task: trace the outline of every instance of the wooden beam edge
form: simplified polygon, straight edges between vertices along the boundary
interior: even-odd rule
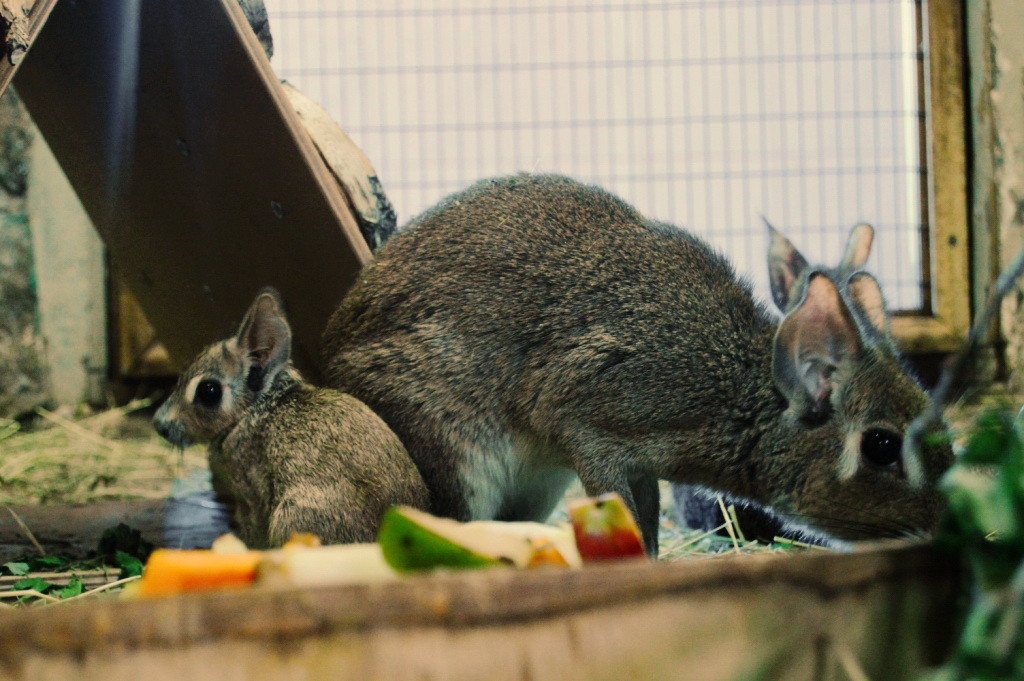
[[[242,36],[244,48],[249,52],[261,78],[265,83],[279,114],[309,167],[339,224],[351,243],[361,266],[365,266],[373,257],[360,231],[345,197],[299,118],[285,91],[236,0],[219,0],[230,18],[238,34]]]
[[[0,620],[0,663],[16,660],[32,651],[63,655],[98,651],[104,648],[175,647],[226,639],[281,640],[323,635],[329,632],[375,628],[404,629],[435,625],[452,629],[516,622],[540,621],[589,610],[633,604],[663,598],[781,586],[808,593],[822,602],[884,584],[896,588],[910,580],[933,586],[937,594],[951,592],[957,584],[960,567],[956,559],[921,544],[904,544],[840,554],[740,556],[693,561],[659,562],[629,561],[570,570],[519,571],[508,569],[433,573],[383,583],[300,589],[248,589],[126,601],[97,601],[56,608],[18,611]],[[142,621],[178,623],[174,626],[139,626]]]
[[[25,32],[27,39],[27,45],[12,46],[10,34],[17,27],[13,24],[9,29],[4,42],[4,53],[0,58],[0,94],[6,91],[24,58],[31,47],[58,0],[35,0],[25,23],[21,29]],[[0,6],[7,8],[8,4],[14,5],[10,8],[14,11],[20,11],[24,3],[8,3],[0,0]],[[24,49],[16,54],[14,50]]]

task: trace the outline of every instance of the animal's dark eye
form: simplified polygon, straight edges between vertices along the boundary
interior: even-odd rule
[[[867,463],[877,468],[895,470],[898,466],[901,459],[902,443],[902,437],[897,433],[887,429],[879,428],[873,428],[865,431],[862,436],[861,445],[861,455]]]
[[[204,407],[211,408],[217,407],[220,403],[222,396],[222,387],[219,381],[208,379],[201,380],[196,388],[194,402]]]

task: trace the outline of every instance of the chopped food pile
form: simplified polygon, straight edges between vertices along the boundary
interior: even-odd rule
[[[406,574],[442,568],[465,569],[505,566],[522,569],[546,567],[573,569],[590,562],[643,557],[644,553],[639,529],[622,499],[615,494],[577,500],[568,506],[571,526],[561,527],[529,522],[474,521],[465,523],[438,517],[408,506],[393,506],[383,516],[376,543],[320,546],[316,537],[298,534],[282,548],[255,552],[230,535],[220,538],[210,550],[157,549],[149,556],[141,579],[128,590],[129,595],[150,596],[248,586],[253,584],[279,586],[317,586],[380,581]]]

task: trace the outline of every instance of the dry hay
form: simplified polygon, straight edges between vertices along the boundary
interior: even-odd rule
[[[675,519],[673,496],[667,482],[659,482],[661,503],[659,531],[659,560],[701,559],[740,554],[759,554],[784,551],[819,550],[830,550],[825,548],[778,537],[770,544],[746,539],[731,505],[726,511],[727,522],[721,526],[708,531],[690,529],[678,523]],[[585,492],[578,480],[568,489],[562,502],[556,508],[548,522],[556,525],[569,523],[565,502],[584,496]]]
[[[200,445],[180,452],[162,441],[145,418],[134,413],[150,406],[150,400],[139,400],[122,407],[74,420],[40,408],[35,410],[43,423],[29,432],[20,431],[16,422],[0,419],[0,504],[82,503],[114,499],[157,499],[166,497],[174,479],[190,469],[206,466],[205,451]]]
[[[140,579],[138,575],[124,578],[119,577],[118,570],[111,568],[99,568],[97,569],[47,573],[43,572],[32,573],[22,576],[7,575],[0,577],[0,609],[29,606],[42,607],[72,602],[102,595],[110,597],[118,597],[125,586]],[[56,586],[68,586],[77,580],[81,590],[78,594],[63,597],[47,593],[43,593],[35,589],[21,589],[15,588],[19,582],[27,578],[38,578]]]

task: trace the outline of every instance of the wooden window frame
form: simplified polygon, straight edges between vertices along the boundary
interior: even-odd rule
[[[965,63],[964,9],[961,0],[924,0],[922,16],[926,53],[923,78],[929,86],[923,96],[925,113],[924,158],[927,169],[922,201],[926,208],[925,252],[923,278],[926,287],[924,312],[893,315],[892,332],[904,349],[911,353],[949,352],[957,348],[967,334],[971,317],[971,296],[969,258],[964,68]]]

